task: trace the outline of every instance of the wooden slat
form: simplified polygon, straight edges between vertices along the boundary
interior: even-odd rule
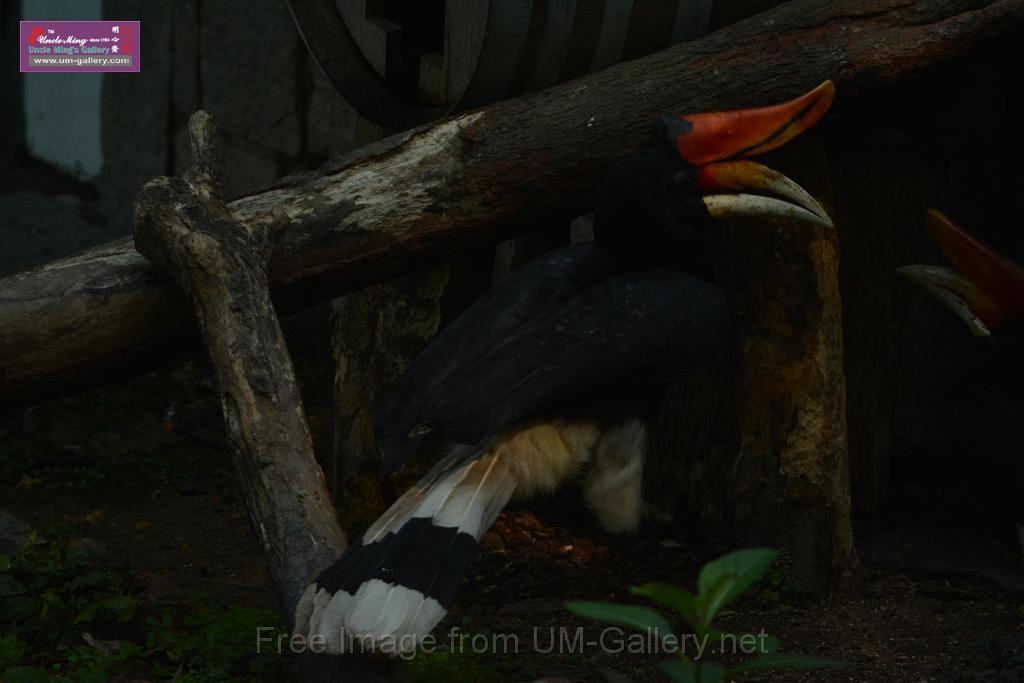
[[[471,81],[466,89],[458,109],[472,108],[502,99],[506,96],[516,68],[523,56],[533,8],[533,0],[491,0],[489,8],[485,40]]]
[[[525,91],[535,91],[557,84],[567,54],[575,22],[577,7],[577,0],[549,0],[542,39],[533,57],[531,68],[524,81]]]
[[[605,12],[606,0],[585,0],[577,5],[571,38],[558,81],[563,82],[584,75],[589,72],[596,50]]]
[[[608,67],[619,62],[626,39],[633,8],[633,0],[606,0],[602,24],[590,71],[597,71]]]
[[[527,77],[530,73],[539,47],[544,36],[549,3],[552,0],[533,0],[526,37],[519,60],[517,62],[507,89],[506,96],[517,96],[527,92],[525,88]]]
[[[713,8],[714,0],[678,0],[676,14],[671,37],[671,43],[674,44],[699,38],[707,33]]]
[[[620,61],[635,59],[663,49],[669,44],[673,28],[676,11],[676,0],[647,0],[634,3],[626,38]]]
[[[447,0],[445,12],[445,43],[443,59],[444,81],[444,95],[438,98],[453,107],[461,100],[475,75],[487,35],[490,0]],[[423,57],[433,59],[431,54]]]
[[[402,28],[380,14],[380,0],[336,0],[336,4],[349,32],[367,60],[382,79],[388,76],[389,57],[393,57],[400,47],[399,43],[402,38]]]

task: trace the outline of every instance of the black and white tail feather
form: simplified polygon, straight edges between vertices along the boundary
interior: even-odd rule
[[[640,482],[646,437],[642,420],[632,418],[604,431],[592,423],[554,421],[537,423],[504,433],[476,446],[455,446],[431,471],[392,505],[348,550],[305,591],[296,608],[296,632],[309,638],[317,636],[331,654],[371,650],[393,654],[411,653],[444,617],[479,540],[513,496],[522,497],[550,491],[592,459],[594,465],[584,481],[584,497],[603,525],[612,532],[631,531],[639,524],[641,511]]]

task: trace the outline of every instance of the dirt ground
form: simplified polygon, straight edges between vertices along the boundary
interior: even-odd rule
[[[260,552],[237,492],[220,424],[219,410],[201,364],[188,362],[137,380],[0,416],[8,451],[3,467],[0,506],[42,531],[70,520],[124,572],[140,601],[183,602],[197,588],[237,605],[275,608]],[[623,635],[565,612],[566,599],[629,600],[628,587],[652,580],[670,581],[692,589],[700,565],[726,549],[692,547],[669,526],[646,528],[640,535],[624,539],[604,535],[589,521],[572,491],[564,497],[506,511],[482,543],[481,552],[465,579],[454,609],[437,633],[440,645],[461,643],[479,655],[433,676],[440,680],[532,681],[539,678],[589,681],[664,680],[655,665],[667,655],[629,652]],[[810,598],[786,572],[784,561],[753,592],[722,617],[724,630],[771,634],[781,639],[783,651],[849,661],[847,669],[824,672],[781,673],[750,680],[797,681],[1024,681],[1024,601],[1022,595],[975,576],[890,571],[864,565],[846,592],[825,600]],[[329,377],[321,368],[305,369],[305,383],[315,439],[322,453],[330,444]],[[564,633],[569,640],[559,652],[550,639]]]

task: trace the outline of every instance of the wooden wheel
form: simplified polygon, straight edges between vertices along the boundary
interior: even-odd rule
[[[408,128],[455,111],[481,106],[506,97],[539,90],[622,61],[638,57],[705,34],[710,23],[714,0],[414,0],[288,0],[303,39],[327,76],[363,116],[391,130]],[[728,6],[732,0],[718,0]]]

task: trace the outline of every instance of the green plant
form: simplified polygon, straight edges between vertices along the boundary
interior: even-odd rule
[[[158,632],[163,628],[163,637],[168,645],[171,659],[179,664],[181,671],[175,679],[184,683],[217,683],[240,678],[244,680],[270,680],[279,661],[272,653],[257,654],[254,650],[255,635],[259,627],[274,627],[277,633],[286,633],[280,616],[276,611],[243,607],[236,605],[222,605],[200,598],[192,598],[190,611],[182,621],[182,627],[168,634],[169,621],[165,620],[153,629]]]
[[[479,654],[468,652],[457,652],[438,651],[429,653],[422,653],[402,663],[408,678],[414,683],[446,683],[450,681],[476,681],[480,683],[504,683],[512,679],[498,670],[497,662]]]
[[[269,610],[218,604],[199,594],[191,595],[186,605],[163,606],[143,603],[130,592],[126,578],[114,569],[100,566],[86,553],[59,539],[44,543],[33,537],[28,545],[13,556],[0,556],[0,680],[8,683],[43,681],[103,682],[118,674],[148,672],[153,677],[191,683],[234,681],[278,680],[283,659],[268,651],[258,655],[255,650],[257,627],[276,627],[278,633],[284,632],[279,613]]]
[[[137,600],[127,593],[123,580],[114,572],[94,565],[87,553],[58,541],[41,543],[33,533],[27,545],[14,556],[0,556],[0,624],[6,633],[0,640],[0,670],[7,681],[54,680],[103,681],[109,673],[132,665],[142,649],[120,646],[104,651],[86,643],[92,634],[115,630],[135,617]]]
[[[10,632],[18,635],[39,634],[56,643],[80,642],[82,632],[114,622],[130,620],[134,616],[136,600],[125,592],[123,583],[117,575],[107,570],[95,567],[86,552],[58,542],[38,543],[34,535],[23,550],[13,556],[0,556],[0,622],[10,626]]]
[[[721,610],[745,592],[766,573],[778,554],[775,550],[754,548],[732,552],[703,566],[698,576],[698,591],[695,595],[677,586],[664,583],[650,583],[631,588],[631,592],[672,610],[687,623],[692,631],[689,639],[676,635],[668,620],[659,612],[647,606],[614,603],[579,601],[567,603],[569,610],[579,615],[638,630],[660,639],[663,651],[675,651],[678,658],[661,662],[660,667],[670,678],[681,683],[716,683],[759,670],[774,669],[809,669],[844,666],[844,662],[779,653],[779,640],[765,634],[726,634],[714,628],[712,623]],[[755,656],[731,667],[708,661],[702,655],[709,644],[716,643],[723,645],[731,642],[734,646],[740,643],[744,653]],[[685,653],[685,642],[695,642],[699,655],[692,658]]]

